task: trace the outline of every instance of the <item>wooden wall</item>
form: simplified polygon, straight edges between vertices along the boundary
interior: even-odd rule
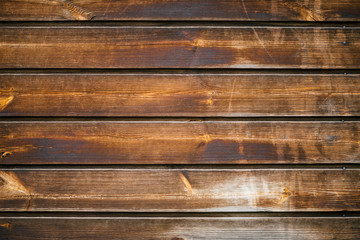
[[[0,0],[0,239],[292,239],[358,239],[360,234],[360,67],[360,0],[181,0],[177,1],[167,0]]]

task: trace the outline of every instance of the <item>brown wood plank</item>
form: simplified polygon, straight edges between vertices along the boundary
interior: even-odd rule
[[[215,212],[300,211],[360,211],[360,171],[356,169],[339,170],[335,169],[223,169],[97,169],[20,169],[16,169],[0,171],[1,186],[0,190],[0,211],[76,211],[155,212]]]
[[[193,74],[98,74],[91,73],[71,74],[44,73],[35,74],[0,74],[0,116],[189,116],[318,116],[360,116],[360,74],[354,74],[260,74],[213,74],[209,73]]]
[[[230,1],[226,0],[183,0],[179,1],[165,0],[126,0],[116,1],[94,0],[56,0],[52,1],[42,0],[2,0],[0,3],[0,20],[5,21],[16,21],[20,20],[25,21],[33,20],[37,21],[56,20],[130,20],[209,20],[258,21],[360,21],[360,3],[356,0],[322,0],[312,1],[300,0],[296,1],[288,0],[273,0],[269,1],[255,0],[234,0]]]
[[[344,239],[356,239],[360,234],[360,219],[357,217],[346,218],[312,217],[290,218],[284,217],[259,217],[199,217],[177,218],[173,217],[163,218],[149,217],[145,218],[99,217],[88,218],[74,217],[63,217],[59,218],[55,217],[32,217],[18,218],[14,217],[12,218],[0,218],[0,238],[5,239],[28,239],[29,236],[34,239],[77,239],[81,238],[92,239],[191,239]]]
[[[112,121],[13,121],[0,123],[0,138],[1,164],[217,164],[221,163],[230,164],[284,164],[309,163],[313,164],[322,163],[359,163],[360,158],[359,137],[360,122],[261,122],[215,121]]]
[[[75,26],[39,26],[35,25],[23,26],[0,26],[0,68],[282,68],[329,69],[360,68],[360,29],[356,27],[309,27],[300,26],[296,27],[240,26],[183,26],[179,25],[169,26]]]

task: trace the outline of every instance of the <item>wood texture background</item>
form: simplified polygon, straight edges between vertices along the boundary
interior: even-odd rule
[[[0,0],[0,239],[225,239],[357,239],[360,235],[360,122],[360,1],[356,0],[192,0],[128,0],[120,1],[88,0]]]
[[[103,238],[112,239],[137,239],[141,238],[146,239],[233,239],[235,235],[239,239],[333,239],[356,239],[360,233],[358,226],[360,222],[359,218],[343,218],[335,217],[331,218],[317,217],[304,218],[272,217],[261,218],[241,217],[229,217],[215,218],[203,217],[175,218],[117,218],[111,217],[103,218],[99,217],[87,218],[57,218],[45,217],[33,218],[0,218],[0,237],[8,237],[12,239],[29,239],[23,235],[24,231],[35,239],[49,239],[70,238],[77,236],[78,238],[95,239]]]
[[[203,169],[196,170],[188,169],[139,169],[129,170],[95,169],[91,170],[81,169],[64,170],[60,169],[35,170],[19,169],[13,169],[12,171],[6,170],[0,172],[3,190],[0,196],[0,211],[91,211],[130,212],[140,211],[159,212],[173,211],[196,212],[218,212],[295,211],[360,211],[360,173],[359,169],[335,170],[316,170],[302,169],[298,170],[278,169],[265,170],[257,169],[246,170],[242,169],[215,169],[211,170]]]
[[[166,0],[124,0],[120,1],[90,0],[55,0],[51,1],[41,0],[16,0],[8,1],[2,0],[0,3],[0,20],[4,21],[22,21],[37,20],[41,21],[56,20],[91,20],[95,21],[100,20],[148,20],[152,21],[157,20],[202,20],[209,21],[213,20],[258,21],[360,21],[360,3],[356,0],[325,0],[309,1],[303,0],[297,1],[285,0],[271,0],[267,1],[257,0],[243,0],[239,1],[235,0],[182,0],[178,1]]]
[[[247,73],[210,73],[206,72],[158,73],[93,73],[89,72],[73,73],[19,73],[0,73],[0,116],[126,116],[196,116],[200,117],[225,116],[235,117],[248,116],[360,116],[360,74],[317,74]]]
[[[360,158],[359,135],[360,124],[356,122],[263,122],[251,121],[247,122],[229,121],[122,121],[58,121],[54,122],[38,121],[13,121],[0,123],[0,139],[3,145],[0,149],[2,156],[0,160],[2,164],[166,164],[266,164],[351,163],[359,163]]]
[[[292,27],[270,26],[215,26],[211,25],[197,26],[176,25],[172,26],[117,26],[86,26],[82,25],[70,26],[57,25],[49,26],[45,25],[25,26],[4,25],[0,26],[0,67],[5,68],[266,68],[337,69],[360,68],[360,39],[360,27],[324,27],[296,26]]]

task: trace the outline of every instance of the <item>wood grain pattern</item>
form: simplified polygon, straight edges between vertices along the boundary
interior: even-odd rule
[[[54,73],[24,74],[18,73],[0,74],[0,116],[185,116],[189,117],[194,116],[299,116],[360,116],[360,74],[261,74],[214,74],[205,72],[200,74],[140,74],[83,73],[75,74],[68,73],[60,74]]]
[[[352,240],[357,238],[360,234],[360,220],[358,217],[346,218],[313,217],[291,218],[283,217],[279,218],[271,217],[264,217],[260,218],[252,217],[223,217],[219,218],[215,217],[162,218],[123,218],[119,217],[107,218],[98,217],[90,218],[72,217],[68,218],[44,217],[34,218],[30,217],[24,218],[0,218],[0,238],[7,239],[26,239],[30,236],[34,239],[105,239],[184,239],[291,239],[347,239]]]
[[[360,68],[360,0],[58,0],[0,0],[0,118],[0,181],[0,239],[170,239],[174,240],[197,239],[358,239],[360,235],[360,139]]]
[[[255,169],[249,170],[241,169],[99,169],[23,169],[1,170],[0,175],[1,180],[0,211],[77,211],[152,212],[233,212],[246,211],[250,212],[265,211],[360,211],[360,171],[355,169],[340,170],[332,169]]]
[[[333,163],[359,163],[360,156],[359,139],[360,122],[268,122],[206,121],[202,122],[172,121],[56,121],[49,122],[43,121],[0,122],[0,149],[2,153],[1,164],[220,164],[260,164]]]
[[[282,68],[329,69],[360,68],[360,41],[360,29],[356,27],[295,27],[235,26],[121,26],[33,26],[0,26],[0,68]]]
[[[34,20],[38,21],[57,20],[157,20],[208,20],[262,21],[360,21],[360,3],[356,0],[322,0],[312,1],[300,0],[296,1],[288,0],[273,0],[269,1],[253,0],[183,0],[179,1],[165,0],[126,0],[116,1],[94,0],[55,0],[51,1],[43,0],[16,0],[8,1],[2,0],[0,3],[0,20],[5,21],[25,21]]]

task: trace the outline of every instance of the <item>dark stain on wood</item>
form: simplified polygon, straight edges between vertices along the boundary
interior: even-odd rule
[[[242,144],[243,150],[242,150],[244,154],[243,153],[242,159],[247,160],[258,160],[260,159],[265,161],[268,160],[277,160],[278,158],[277,152],[278,152],[276,145],[266,142],[256,142],[256,143],[249,141],[243,141]]]
[[[276,145],[269,143],[263,142],[241,141],[241,142],[230,140],[222,140],[217,139],[209,141],[206,145],[206,147],[202,153],[200,158],[205,160],[209,159],[213,159],[213,161],[217,162],[225,157],[230,161],[239,161],[243,160],[247,161],[258,160],[266,162],[267,160],[274,161],[278,160],[277,150]]]
[[[214,139],[216,140],[212,140],[205,144],[206,146],[202,153],[200,158],[205,159],[212,159],[215,161],[219,161],[216,159],[221,159],[224,157],[222,156],[227,156],[229,161],[239,160],[239,143],[236,141],[230,140],[226,140]]]
[[[292,163],[295,159],[294,154],[291,153],[291,148],[289,144],[287,142],[284,148],[284,155],[283,153],[284,159],[289,159]]]
[[[298,149],[298,160],[301,161],[301,160],[303,161],[307,159],[305,150],[304,149],[301,145],[302,144],[299,144]]]
[[[204,163],[213,164],[256,164],[279,163],[283,164],[306,163],[357,163],[360,155],[358,145],[359,138],[357,122],[272,122],[227,122],[217,121],[195,122],[180,121],[176,122],[158,121],[138,121],[134,122],[122,121],[97,121],[89,122],[85,121],[59,122],[27,122],[5,122],[0,123],[1,143],[0,151],[3,152],[2,164],[150,164],[200,164]]]

